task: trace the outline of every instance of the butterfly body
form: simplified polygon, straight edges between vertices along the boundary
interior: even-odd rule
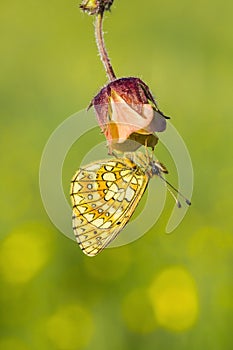
[[[143,153],[139,152],[136,157],[131,153],[125,158],[116,158],[97,161],[85,166],[77,171],[72,180],[71,185],[71,199],[73,207],[73,229],[77,240],[82,250],[89,256],[94,256],[106,247],[118,234],[128,222],[146,189],[150,178],[161,171],[155,162],[148,162],[148,158]]]

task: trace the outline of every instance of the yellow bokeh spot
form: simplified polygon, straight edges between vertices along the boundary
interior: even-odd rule
[[[122,306],[122,314],[125,322],[128,328],[132,331],[141,334],[145,334],[153,331],[156,327],[156,322],[152,306],[150,300],[148,296],[147,290],[141,289],[135,289],[124,298]]]
[[[5,280],[10,283],[25,283],[34,277],[47,262],[50,255],[51,241],[50,231],[39,223],[33,223],[20,228],[18,228],[11,232],[2,242],[0,246],[0,273]]]
[[[182,267],[171,267],[173,268],[168,268],[161,272],[155,279],[149,289],[149,295],[153,306],[157,321],[159,325],[173,331],[185,331],[193,326],[198,316],[198,300],[197,291],[194,279],[186,269]]]
[[[20,340],[19,339],[11,338],[4,338],[0,340],[0,350],[29,350],[29,347]]]
[[[65,306],[59,310],[53,315],[49,318],[46,324],[47,335],[57,349],[62,350],[76,350],[84,347],[88,345],[92,337],[93,333],[93,323],[92,318],[89,312],[81,306],[76,304],[72,305]]]

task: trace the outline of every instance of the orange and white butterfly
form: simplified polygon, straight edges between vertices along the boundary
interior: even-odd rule
[[[115,238],[128,222],[146,189],[150,178],[156,175],[161,177],[161,172],[167,173],[166,168],[160,163],[153,160],[148,160],[148,156],[141,152],[136,153],[125,153],[125,158],[116,158],[99,161],[94,162],[79,169],[71,181],[71,198],[73,209],[73,229],[77,240],[84,253],[89,256],[94,256],[104,249]]]

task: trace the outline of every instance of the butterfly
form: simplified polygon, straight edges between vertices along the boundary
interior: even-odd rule
[[[148,156],[141,152],[135,153],[130,152],[128,155],[122,158],[112,158],[94,162],[79,169],[74,176],[71,182],[71,189],[70,193],[73,210],[73,215],[72,219],[74,232],[76,239],[84,253],[89,256],[95,256],[111,243],[129,221],[146,189],[150,179],[156,175],[163,178],[161,172],[168,173],[167,169],[160,163],[153,160],[148,160]]]

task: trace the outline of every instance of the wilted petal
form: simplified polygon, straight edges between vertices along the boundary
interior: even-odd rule
[[[154,115],[152,120],[150,124],[148,125],[146,129],[148,132],[152,132],[152,133],[156,131],[157,132],[161,132],[165,130],[166,128],[166,120],[163,115],[156,111],[154,111]]]
[[[141,115],[132,108],[112,89],[110,99],[111,113],[110,120],[116,124],[118,129],[118,135],[120,143],[124,142],[131,134],[141,129],[145,129],[149,125],[153,118],[154,113],[152,107],[149,105],[143,106],[143,112]]]

